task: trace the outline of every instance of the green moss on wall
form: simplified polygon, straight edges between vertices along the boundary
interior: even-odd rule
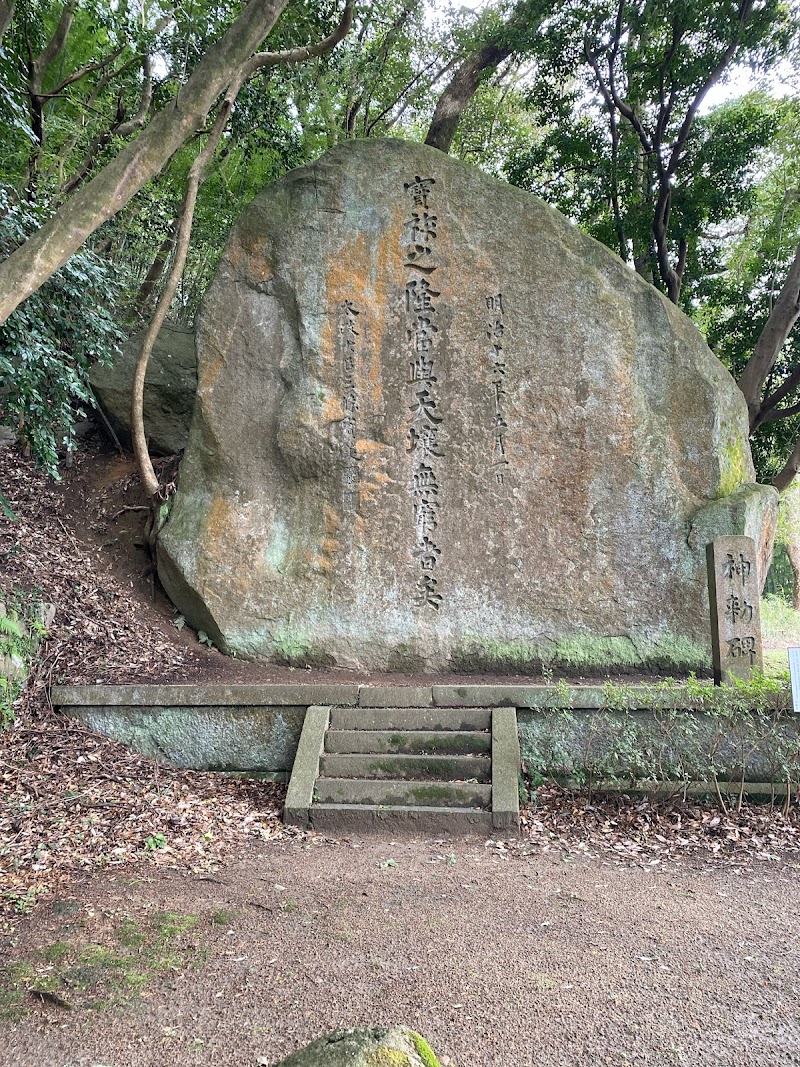
[[[657,639],[628,637],[599,637],[580,635],[562,637],[554,642],[540,643],[505,642],[475,637],[467,638],[457,649],[451,659],[452,668],[461,671],[485,671],[495,673],[535,674],[552,670],[574,675],[601,674],[647,670],[656,670],[674,673],[704,672],[710,668],[710,653],[706,648],[686,637],[666,633]]]
[[[749,446],[745,440],[731,439],[722,449],[720,456],[720,483],[718,497],[723,498],[731,494],[750,480],[748,468],[749,452]]]

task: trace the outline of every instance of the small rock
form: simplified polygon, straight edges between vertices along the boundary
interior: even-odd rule
[[[318,1039],[281,1061],[275,1067],[383,1067],[431,1067],[430,1051],[426,1043],[413,1031],[405,1027],[372,1027],[337,1031]],[[422,1044],[428,1055],[424,1060],[417,1050]]]

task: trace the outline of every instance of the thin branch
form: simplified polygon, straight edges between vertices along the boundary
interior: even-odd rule
[[[153,81],[152,76],[152,62],[149,55],[143,55],[142,60],[143,82],[141,99],[138,111],[130,120],[121,124],[116,131],[118,136],[126,137],[138,130],[145,124],[152,100]]]
[[[787,277],[758,340],[753,353],[738,381],[747,403],[752,425],[758,416],[761,403],[761,392],[765,381],[786,339],[800,316],[800,243],[798,245]]]
[[[386,123],[384,129],[388,129],[396,123],[408,107],[407,95],[415,85],[440,58],[438,53],[429,63],[414,75],[396,95],[393,101],[378,114],[365,128],[365,135],[369,136],[375,128],[392,110],[402,100],[406,101],[396,115],[392,116]],[[431,78],[431,86],[435,85],[437,81],[452,69],[458,61],[455,56]]]
[[[247,80],[255,71],[268,67],[279,65],[294,65],[322,55],[334,47],[345,37],[352,25],[354,4],[355,0],[346,0],[344,12],[339,24],[332,34],[317,44],[275,52],[264,52],[254,54],[241,70],[242,81]]]
[[[762,401],[759,411],[750,430],[755,430],[764,422],[784,417],[783,415],[772,415],[772,413],[782,401],[789,397],[800,384],[800,368],[796,367],[778,388],[771,392],[765,390],[767,394]],[[773,375],[774,367],[770,371],[768,382]]]
[[[717,65],[710,73],[690,104],[680,128],[667,167],[667,175],[674,175],[678,167],[682,150],[687,139],[697,113],[708,92],[716,85],[722,75],[731,62],[739,47],[741,31],[751,15],[753,0],[741,0],[738,17],[739,21],[739,29],[731,42],[725,50]]]
[[[786,408],[778,409],[772,411],[761,420],[761,424],[766,422],[777,421],[781,419],[787,418],[800,413],[800,401]]]
[[[781,472],[774,478],[772,485],[780,492],[785,491],[792,483],[800,467],[800,440],[798,440],[790,456]]]
[[[77,0],[69,0],[64,5],[55,31],[44,49],[33,61],[34,74],[40,89],[42,79],[48,67],[63,48],[70,31],[77,5]]]
[[[87,64],[75,71],[61,82],[53,93],[59,93],[69,86],[80,80],[88,74],[100,70],[107,68],[127,47],[127,43],[119,46],[104,59],[93,63]]]

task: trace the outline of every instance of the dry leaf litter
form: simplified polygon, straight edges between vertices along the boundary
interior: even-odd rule
[[[286,833],[280,821],[284,787],[215,774],[181,771],[142,756],[57,714],[49,704],[49,685],[54,682],[114,682],[162,680],[179,672],[193,672],[194,652],[169,639],[148,617],[148,610],[103,563],[102,553],[70,530],[64,488],[47,480],[31,462],[4,448],[1,456],[0,490],[19,519],[15,522],[0,514],[0,598],[14,590],[35,591],[42,601],[56,606],[56,614],[16,708],[14,727],[0,733],[0,916],[13,917],[30,910],[41,897],[63,891],[75,874],[93,868],[141,861],[203,869],[219,862],[247,841]],[[66,475],[74,483],[94,457],[90,454],[76,457],[76,467]],[[93,502],[87,498],[87,523]]]

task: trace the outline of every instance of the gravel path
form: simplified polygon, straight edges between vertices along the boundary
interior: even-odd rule
[[[143,924],[157,912],[193,913],[201,918],[173,942],[179,949],[200,954],[194,963],[163,972],[126,1006],[102,1012],[36,1005],[25,1020],[8,1028],[0,1047],[2,1067],[141,1067],[269,1064],[314,1037],[341,1026],[403,1021],[424,1033],[445,1064],[556,1067],[651,1065],[705,1067],[772,1067],[800,1063],[800,872],[786,865],[710,866],[691,860],[638,865],[556,854],[511,855],[476,841],[329,842],[312,838],[255,845],[236,862],[209,877],[158,870],[93,875],[75,894],[81,910],[66,918],[64,905],[39,911],[17,931],[8,955],[16,961],[55,941],[105,943],[122,920]]]

